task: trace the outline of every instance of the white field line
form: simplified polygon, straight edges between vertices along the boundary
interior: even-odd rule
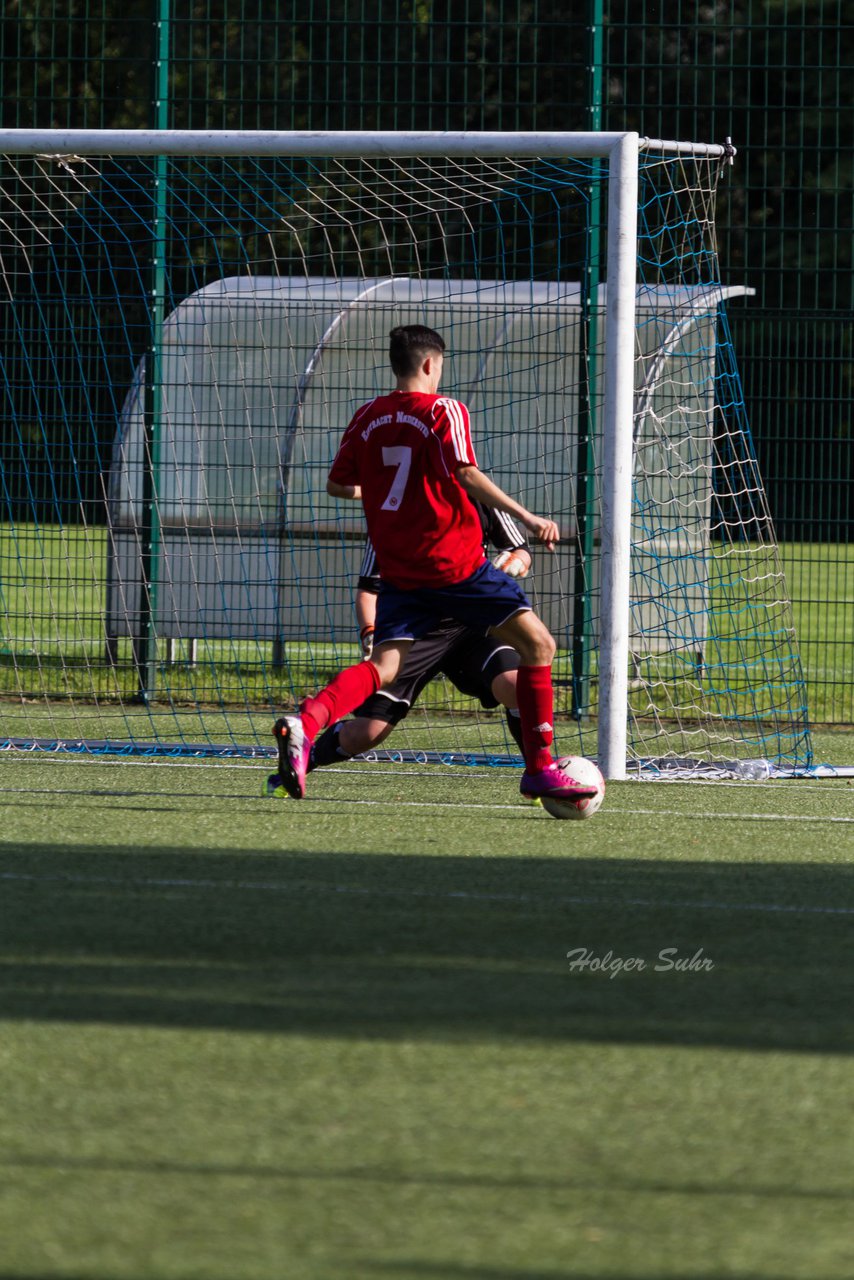
[[[117,759],[26,754],[9,755],[9,763],[51,767],[56,766],[114,769],[131,767],[202,770],[273,771],[275,758],[237,761],[213,759],[202,761],[121,757]],[[437,779],[464,782],[474,779],[494,779],[502,774],[507,777],[518,776],[522,767],[496,766],[486,768],[459,764],[443,765],[438,763],[427,765],[408,764],[402,767],[392,767],[387,763],[355,759],[344,765],[323,767],[322,774],[382,776]],[[754,780],[730,778],[697,777],[693,778],[660,776],[652,777],[630,776],[624,782],[657,787],[679,785],[697,787],[748,788],[754,791],[772,788],[777,796],[783,783],[797,784],[797,793],[812,789],[828,794],[828,782],[845,781],[845,777]],[[0,755],[0,770],[3,766],[3,759]]]
[[[608,807],[611,813],[624,815],[681,818],[688,821],[703,820],[727,820],[832,824],[854,824],[854,817],[822,815],[788,814],[735,811],[684,812],[672,809],[646,809],[630,805],[624,808]],[[473,802],[455,800],[413,801],[396,798],[380,799],[311,796],[299,811],[309,815],[312,804],[404,809],[408,808],[523,812],[527,809],[533,813],[533,806],[527,806],[522,802],[510,804]],[[246,793],[141,791],[137,790],[108,791],[47,788],[0,788],[0,794],[56,796],[60,795],[101,798],[211,800],[255,800],[259,798]]]
[[[301,807],[300,812],[307,814],[311,812],[310,804],[406,809],[411,808],[469,810],[523,813],[527,807],[521,802],[512,804],[486,803],[451,800],[419,801],[314,796],[308,798],[309,804]],[[783,821],[838,824],[854,824],[854,817],[836,816],[769,814],[758,812],[734,812],[716,811],[701,813],[688,813],[671,809],[647,809],[631,806],[624,808],[610,808],[610,813],[626,815],[681,818],[689,821],[700,820]],[[100,798],[209,800],[216,799],[255,801],[256,797],[242,793],[172,793],[161,791],[99,791],[64,789],[0,788],[0,794],[58,796],[62,795]]]
[[[678,817],[687,820],[713,820],[783,821],[853,824],[854,817],[834,816],[815,816],[799,814],[794,815],[735,812],[720,812],[686,813],[678,810],[662,809],[643,809],[631,807],[614,811],[624,814]]]
[[[0,872],[0,881],[108,887],[143,890],[160,889],[170,892],[228,891],[294,894],[299,893],[386,898],[434,899],[449,901],[495,902],[538,905],[599,906],[610,908],[629,906],[655,909],[807,915],[854,915],[854,906],[795,905],[760,902],[729,902],[713,900],[622,898],[575,895],[502,894],[460,890],[378,889],[361,886],[299,881],[273,881],[191,878],[89,876],[85,875]]]

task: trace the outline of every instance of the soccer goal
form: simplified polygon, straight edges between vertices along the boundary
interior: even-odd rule
[[[658,141],[631,134],[235,133],[4,130],[0,134],[3,210],[0,232],[6,304],[0,534],[0,695],[6,747],[187,754],[268,754],[270,720],[359,654],[353,597],[366,532],[359,511],[326,497],[324,480],[340,434],[356,406],[389,387],[387,334],[397,324],[419,322],[441,330],[448,344],[443,390],[469,404],[480,466],[531,509],[556,519],[563,535],[555,554],[536,551],[526,588],[556,638],[557,747],[598,757],[605,776],[721,766],[761,757],[788,769],[810,764],[808,717],[792,614],[746,416],[726,312],[726,299],[750,296],[749,282],[726,281],[715,248],[715,191],[733,156],[729,147]],[[437,678],[388,745],[403,759],[510,762],[516,752],[502,719]]]

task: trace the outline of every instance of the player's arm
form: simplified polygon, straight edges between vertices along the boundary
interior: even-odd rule
[[[508,495],[476,466],[463,464],[458,466],[455,473],[458,481],[469,497],[491,509],[505,512],[517,519],[533,535],[535,539],[551,551],[559,540],[559,533],[557,525],[554,521],[534,514]]]
[[[356,430],[361,417],[369,406],[363,406],[351,422],[342,437],[336,454],[330,467],[326,484],[326,492],[333,498],[355,501],[362,499],[357,451]]]
[[[374,638],[377,602],[377,593],[362,587],[357,587],[354,604],[359,632],[359,641],[364,659],[368,659],[372,656]]]
[[[381,581],[377,568],[376,557],[370,539],[365,545],[354,601],[361,648],[364,657],[368,659],[372,656],[378,595],[380,590]]]
[[[329,478],[326,484],[326,490],[329,495],[335,498],[349,500],[361,500],[362,495],[361,490],[361,486],[357,484],[341,484]]]
[[[525,578],[531,569],[532,560],[524,532],[520,527],[507,513],[485,507],[478,502],[477,506],[480,514],[486,540],[494,547],[498,554],[493,557],[493,564],[513,578]]]

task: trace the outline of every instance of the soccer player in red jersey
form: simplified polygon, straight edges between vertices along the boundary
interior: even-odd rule
[[[460,692],[479,701],[486,710],[504,706],[508,731],[521,752],[522,742],[515,688],[520,658],[513,648],[490,635],[445,618],[408,646],[400,673],[393,683],[375,693],[348,718],[332,721],[312,743],[307,771],[343,762],[378,747],[410,713],[425,687],[441,674]],[[532,564],[524,533],[508,515],[477,505],[485,552],[490,546],[499,552],[492,562],[512,577],[525,577]],[[354,600],[364,658],[371,658],[377,601],[382,586],[372,545],[368,539],[363,556]],[[279,794],[283,784],[277,772],[268,779],[268,794]]]
[[[303,797],[311,744],[327,724],[347,714],[396,678],[410,644],[445,617],[494,635],[515,648],[521,657],[516,686],[525,768],[520,787],[523,796],[581,798],[595,794],[555,763],[551,753],[553,709],[551,673],[555,642],[516,581],[491,565],[483,549],[481,522],[471,499],[516,518],[550,552],[560,536],[555,521],[534,514],[510,497],[478,469],[470,432],[468,409],[458,401],[438,395],[445,349],[441,335],[424,325],[406,325],[391,331],[389,357],[398,384],[393,392],[376,398],[358,409],[343,436],[327,480],[327,493],[340,499],[361,500],[382,583],[371,659],[345,669],[315,696],[304,700],[298,715],[285,716],[275,724],[281,783],[293,798]]]

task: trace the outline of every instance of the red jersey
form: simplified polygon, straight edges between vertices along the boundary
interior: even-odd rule
[[[485,560],[479,515],[454,475],[460,465],[477,465],[471,438],[468,409],[461,402],[435,394],[396,391],[361,406],[345,432],[328,476],[340,485],[360,485],[369,536],[374,548],[381,578],[404,590],[453,584],[468,578]]]

